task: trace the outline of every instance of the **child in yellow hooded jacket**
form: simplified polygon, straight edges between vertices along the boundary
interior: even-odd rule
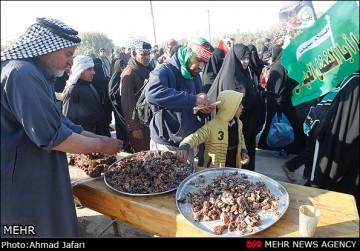
[[[187,136],[179,145],[179,149],[176,153],[178,159],[185,162],[188,158],[188,154],[189,150],[203,143],[205,144],[204,159],[207,160],[211,157],[211,162],[209,167],[236,167],[241,168],[242,165],[249,163],[249,156],[247,152],[245,141],[243,134],[243,124],[239,118],[243,109],[242,103],[243,94],[236,91],[226,90],[220,93],[216,100],[221,102],[217,105],[218,109],[215,117],[195,132]]]

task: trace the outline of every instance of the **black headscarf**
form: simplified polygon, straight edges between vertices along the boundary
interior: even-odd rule
[[[122,110],[121,104],[120,85],[122,71],[125,61],[121,59],[119,59],[115,61],[114,68],[114,73],[113,73],[109,82],[109,97],[111,101],[113,107],[115,122],[116,131],[116,135],[117,139],[119,139],[123,141],[123,149],[125,149],[129,148],[129,139],[127,133],[127,129],[125,119]]]
[[[109,82],[109,95],[112,95],[113,92],[119,88],[119,85],[121,77],[122,70],[121,69],[122,61],[125,62],[121,59],[119,59],[115,61],[114,67],[114,71]]]
[[[282,51],[283,50],[281,46],[277,45],[275,45],[272,50],[272,54],[271,58],[272,62],[275,62],[278,58],[279,55]]]
[[[254,84],[250,76],[248,69],[243,69],[240,60],[247,54],[251,54],[249,48],[243,44],[235,44],[230,50],[226,56],[225,56],[223,64],[208,93],[209,98],[213,101],[215,101],[219,93],[224,90],[234,90],[240,92],[244,94],[243,105],[245,109],[250,108],[251,104],[253,104],[258,100],[254,101],[253,99],[257,99],[254,87]]]
[[[204,84],[204,88],[206,93],[207,93],[215,79],[219,72],[222,66],[224,60],[225,54],[223,50],[218,48],[215,48],[209,61],[207,65],[205,66],[203,75],[202,80]]]
[[[287,76],[287,70],[281,65],[281,61],[283,53],[282,47],[278,47],[281,48],[273,53],[275,53],[275,61],[273,62],[267,87],[267,90],[274,92],[278,95],[276,99],[278,106],[281,110],[286,110],[292,107],[291,100],[292,94],[292,90],[299,84],[295,80]]]
[[[261,73],[262,69],[266,63],[262,60],[259,57],[257,49],[255,45],[251,44],[247,45],[247,46],[251,52],[250,63],[250,67],[254,72],[257,77],[259,77]]]
[[[101,97],[102,95],[103,97],[104,93],[108,92],[108,85],[109,79],[106,75],[102,67],[102,62],[99,58],[95,58],[93,59],[94,63],[94,68],[95,74],[92,81],[92,84],[94,87],[98,92]]]
[[[243,166],[244,169],[255,171],[256,134],[257,135],[259,119],[258,120],[260,106],[261,102],[254,81],[250,75],[249,68],[243,69],[240,60],[246,55],[250,55],[251,53],[248,47],[242,44],[235,44],[230,50],[226,56],[225,56],[223,64],[208,93],[208,95],[212,101],[215,101],[219,93],[224,90],[234,90],[244,94],[244,97],[242,102],[244,109],[240,118],[243,123],[243,132],[248,153],[250,157],[250,161],[249,164]]]
[[[302,128],[302,123],[298,121],[295,109],[291,103],[292,91],[294,87],[299,84],[293,79],[287,76],[287,72],[285,68],[281,65],[281,60],[283,52],[280,46],[275,50],[276,58],[272,65],[269,79],[267,87],[268,91],[276,93],[278,96],[275,97],[271,96],[267,96],[267,114],[266,123],[264,128],[260,136],[258,144],[258,148],[265,149],[269,149],[266,140],[271,124],[271,121],[277,111],[278,114],[283,113],[288,119],[290,123],[294,130],[294,142],[284,147],[284,150],[289,154],[299,154],[305,147],[305,137]]]

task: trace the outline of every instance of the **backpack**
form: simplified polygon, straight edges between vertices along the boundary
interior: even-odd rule
[[[151,110],[150,104],[146,101],[145,94],[145,88],[147,84],[149,81],[149,79],[145,79],[144,82],[143,86],[135,93],[135,97],[137,100],[136,104],[133,110],[132,118],[134,121],[136,114],[139,119],[140,122],[148,127],[152,117],[153,117],[153,114]]]
[[[324,134],[327,127],[331,121],[331,117],[327,114],[331,113],[331,109],[334,108],[333,101],[339,92],[354,78],[359,78],[359,73],[353,73],[347,77],[335,88],[323,97],[321,101],[314,106],[310,107],[309,111],[303,124],[303,130],[306,135],[315,138],[322,138],[323,134]]]
[[[267,66],[264,66],[262,69],[260,76],[260,78],[259,85],[263,88],[265,89],[267,86],[268,80],[270,75],[271,67]]]
[[[140,122],[148,127],[153,116],[154,115],[151,109],[151,105],[146,101],[145,92],[145,88],[147,84],[149,81],[149,79],[145,79],[144,82],[143,86],[135,93],[135,97],[137,100],[136,104],[133,110],[132,117],[133,121],[134,120],[136,115],[138,117]],[[178,79],[178,75],[173,68],[177,69],[172,65],[170,64],[177,81],[177,87],[179,82]]]

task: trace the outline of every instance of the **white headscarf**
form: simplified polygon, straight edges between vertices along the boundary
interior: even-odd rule
[[[80,56],[76,56],[73,60],[73,64],[71,68],[71,75],[70,75],[66,85],[67,86],[74,84],[77,82],[82,72],[89,68],[94,67],[94,63],[93,59],[89,56],[79,55]]]

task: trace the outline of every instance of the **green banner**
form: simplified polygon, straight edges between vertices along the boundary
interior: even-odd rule
[[[288,76],[296,80],[300,84],[292,90],[292,104],[295,106],[321,96],[329,92],[347,76],[359,69],[359,42],[360,38],[359,31],[359,7],[356,1],[345,1],[343,2],[337,2],[311,26],[296,37],[291,42],[284,50],[281,63],[288,71]]]

